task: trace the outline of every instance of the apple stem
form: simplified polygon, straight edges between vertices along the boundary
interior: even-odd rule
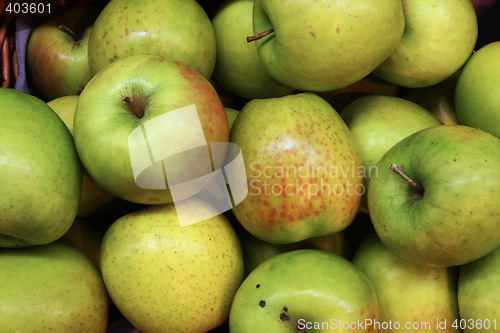
[[[274,32],[274,28],[270,28],[272,29],[269,29],[256,35],[251,36],[247,37],[247,42],[249,43],[253,41],[258,40],[273,32]]]
[[[391,170],[395,172],[401,176],[406,180],[414,187],[416,188],[419,193],[423,196],[425,192],[423,187],[419,184],[414,181],[405,174],[399,169],[397,167],[395,164],[391,164],[390,167]]]
[[[130,97],[126,96],[122,98],[122,101],[126,103],[129,107],[129,108],[133,113],[136,116],[140,119],[143,118],[144,114],[144,112]]]
[[[81,39],[77,35],[74,30],[73,30],[69,27],[66,25],[61,23],[58,27],[62,30],[68,33],[74,40],[75,41],[77,42]]]

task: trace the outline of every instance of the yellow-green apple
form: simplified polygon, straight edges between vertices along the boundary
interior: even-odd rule
[[[298,90],[320,92],[341,88],[352,84],[366,76],[384,61],[396,48],[403,34],[405,24],[401,1],[397,0],[367,0],[352,2],[337,0],[310,1],[306,0],[293,1],[281,0],[254,0],[253,23],[254,35],[249,40],[255,39],[259,56],[268,73],[281,83]]]
[[[500,281],[500,246],[487,255],[475,261],[462,266],[460,272],[458,283],[458,302],[461,319],[457,326],[462,329],[467,333],[495,333],[500,332],[500,284],[497,282]]]
[[[441,121],[425,109],[418,105],[404,99],[393,96],[372,95],[359,98],[353,101],[342,110],[341,116],[349,128],[358,148],[358,150],[363,162],[365,181],[367,187],[369,183],[369,180],[372,175],[377,176],[377,172],[376,165],[385,152],[398,142],[409,135],[428,127],[442,125]],[[366,190],[362,199],[361,210],[367,213]]]
[[[255,43],[247,43],[246,37],[253,34],[252,14],[253,10],[253,0],[231,0],[221,3],[212,20],[216,41],[217,54],[213,76],[228,91],[238,96],[249,99],[285,96],[295,90],[280,83],[270,76],[260,60]]]
[[[470,0],[432,0],[428,1],[412,0],[402,0],[405,22],[405,31],[396,49],[373,73],[385,80],[402,86],[415,88],[434,85],[448,78],[458,71],[472,54],[478,35],[478,25],[475,10]]]
[[[118,200],[115,196],[105,190],[93,180],[82,165],[82,191],[77,216],[82,217],[89,217],[99,215],[105,212],[109,209],[113,202]],[[73,135],[73,121],[79,96],[75,95],[69,95],[67,96],[63,96],[50,101],[47,103],[63,121]]]
[[[54,111],[38,98],[13,89],[0,88],[0,115],[5,121],[1,124],[0,139],[0,209],[0,247],[18,247],[49,243],[61,237],[70,227],[77,213],[81,190],[81,170],[71,133]]]
[[[194,0],[164,0],[156,2],[150,2],[123,0],[110,0],[96,20],[90,36],[88,49],[89,64],[93,75],[108,64],[120,58],[133,55],[154,55],[163,56],[184,63],[197,71],[207,79],[211,77],[215,63],[216,51],[214,31],[210,20],[203,8]]]
[[[457,114],[459,119],[463,125],[479,128],[500,138],[500,65],[498,59],[500,55],[500,41],[487,44],[478,50],[469,60],[465,65],[459,76],[455,92],[455,105]]]
[[[108,324],[109,310],[108,296],[99,270],[91,260],[78,250],[66,245],[55,242],[50,244],[14,249],[5,249],[0,252],[0,315],[0,326],[3,332],[100,332],[104,333]]]
[[[340,116],[324,99],[313,93],[302,93],[276,98],[252,100],[243,107],[232,128],[230,141],[238,145],[241,150],[247,175],[248,195],[244,200],[233,208],[234,215],[247,231],[259,239],[273,243],[294,243],[312,237],[328,235],[343,230],[351,223],[358,211],[361,195],[364,191],[361,159],[350,131]]]
[[[74,138],[76,147],[81,160],[92,179],[109,192],[120,198],[140,204],[157,204],[173,202],[171,187],[205,174],[212,171],[210,155],[206,149],[209,142],[227,142],[229,135],[227,119],[222,103],[212,85],[199,73],[183,63],[159,56],[142,55],[122,58],[112,63],[93,77],[80,95],[74,119]],[[180,154],[187,151],[194,154]]]
[[[384,244],[392,251],[403,258],[420,264],[434,266],[451,266],[462,265],[475,260],[487,254],[500,245],[500,205],[500,139],[484,131],[460,125],[436,126],[416,132],[400,141],[385,154],[378,163],[378,177],[372,177],[368,189],[368,208],[376,232]]]
[[[88,60],[88,49],[89,37],[93,22],[101,10],[98,6],[76,6],[37,26],[33,30],[26,45],[26,65],[30,85],[34,88],[39,97],[46,101],[62,96],[78,94],[92,77]]]
[[[113,223],[104,236],[101,251],[101,267],[104,281],[110,296],[122,314],[141,332],[175,332],[204,333],[227,321],[232,300],[236,291],[243,279],[243,262],[240,243],[234,230],[224,215],[218,215],[214,208],[199,200],[188,200],[192,211],[212,212],[214,217],[182,228],[177,212],[173,205],[162,205],[150,206],[124,216]]]
[[[454,103],[455,89],[457,82],[459,72],[458,72],[449,78],[437,84],[431,86],[419,88],[403,88],[400,92],[400,97],[415,103],[426,109],[435,115],[445,125],[459,125],[461,124],[457,116]]]
[[[243,282],[235,295],[231,309],[229,321],[230,331],[239,333],[254,332],[267,332],[271,333],[286,332],[375,332],[373,324],[380,320],[377,298],[373,288],[364,273],[349,261],[337,255],[325,251],[309,249],[302,249],[280,254],[260,264]]]
[[[354,255],[353,262],[368,278],[374,289],[379,303],[381,332],[387,333],[404,331],[408,333],[415,332],[461,332],[451,326],[458,318],[457,283],[458,276],[456,268],[444,267],[430,267],[417,264],[399,257],[387,249],[375,234],[371,234],[362,243]]]

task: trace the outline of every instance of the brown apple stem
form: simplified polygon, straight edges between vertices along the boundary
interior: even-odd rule
[[[253,41],[258,40],[273,32],[274,32],[274,28],[270,28],[272,29],[267,30],[256,35],[251,36],[247,37],[247,42],[249,43]]]
[[[141,109],[130,97],[126,96],[122,98],[122,101],[128,104],[129,109],[131,110],[132,114],[136,116],[140,119],[144,116],[144,110]]]
[[[79,36],[75,33],[75,31],[70,28],[66,25],[61,23],[58,27],[62,30],[68,33],[74,40],[74,41],[78,41],[80,40]]]
[[[414,187],[416,188],[419,193],[423,196],[425,192],[423,187],[419,184],[414,181],[405,174],[399,169],[397,167],[395,164],[391,164],[390,167],[391,170],[395,172],[401,176],[406,180]]]

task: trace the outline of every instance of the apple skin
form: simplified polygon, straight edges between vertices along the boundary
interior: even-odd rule
[[[480,129],[490,133],[500,138],[500,65],[497,60],[500,55],[500,41],[485,45],[474,54],[465,65],[459,76],[455,92],[455,106],[458,117],[462,124]]]
[[[9,88],[0,88],[0,116],[9,120],[3,123],[0,133],[0,161],[0,212],[0,247],[20,247],[50,243],[59,238],[69,229],[77,213],[81,190],[81,170],[77,154],[70,132],[54,111],[38,98]]]
[[[227,321],[233,296],[243,279],[243,260],[239,240],[228,220],[222,215],[181,228],[174,205],[158,205],[148,207],[126,215],[114,222],[104,236],[101,251],[101,267],[105,284],[112,299],[122,314],[141,332],[181,332],[200,333],[209,331]],[[189,200],[194,210],[214,210],[209,206],[199,201]]]
[[[77,150],[82,162],[92,179],[109,192],[122,199],[141,204],[155,204],[172,203],[172,198],[169,189],[147,189],[139,187],[135,182],[129,155],[128,138],[133,130],[149,120],[170,111],[194,104],[197,109],[206,142],[227,142],[229,135],[227,119],[223,106],[215,90],[203,76],[185,64],[162,57],[144,55],[122,58],[114,62],[98,73],[87,85],[79,98],[74,120],[74,137]],[[127,94],[139,104],[144,104],[145,115],[141,118],[135,116],[121,99]],[[180,137],[175,140],[180,149],[183,144],[189,144],[189,138]],[[187,175],[196,172],[196,166],[186,166],[183,170]],[[171,124],[168,130],[175,135],[177,124]]]
[[[256,237],[267,242],[279,244],[296,242],[312,237],[328,235],[343,230],[351,223],[358,211],[361,196],[356,193],[363,191],[363,175],[358,173],[362,163],[350,131],[337,112],[322,98],[312,93],[303,93],[283,97],[249,101],[242,109],[232,128],[230,141],[240,147],[243,157],[247,176],[248,196],[231,210],[246,230]]]
[[[442,125],[441,121],[425,109],[407,100],[392,96],[373,95],[361,97],[352,102],[342,110],[341,115],[349,129],[356,143],[360,155],[362,159],[365,172],[365,183],[368,187],[370,177],[372,173],[376,176],[377,172],[376,166],[381,157],[394,145],[405,137],[418,131],[429,127]],[[368,211],[365,191],[362,200],[360,211],[366,212]]]
[[[333,319],[339,321],[350,323],[359,321],[363,323],[367,319],[379,321],[379,308],[375,293],[370,283],[364,274],[350,262],[339,256],[325,251],[309,249],[303,249],[280,254],[266,261],[257,267],[243,282],[235,295],[231,309],[229,321],[230,331],[239,333],[254,332],[282,333],[287,332],[302,332],[300,325],[305,325],[305,322],[329,322]],[[337,330],[344,332],[372,331],[373,327],[365,326],[363,330],[357,328]]]
[[[101,12],[95,23],[90,36],[88,51],[90,68],[94,75],[108,64],[120,58],[133,55],[155,55],[167,57],[182,62],[196,70],[206,78],[210,78],[214,68],[216,55],[215,36],[211,22],[203,8],[194,0],[163,0],[159,2],[149,1],[111,0]]]
[[[378,177],[372,177],[368,189],[368,206],[373,225],[382,242],[392,251],[403,258],[423,265],[438,266],[451,266],[462,265],[475,260],[489,253],[500,244],[500,230],[498,226],[500,215],[498,203],[500,199],[500,140],[487,132],[461,125],[432,127],[413,134],[399,142],[388,151],[378,163]],[[411,179],[422,186],[425,191],[423,196],[408,182],[390,169],[390,164],[394,164]]]
[[[449,78],[435,85],[421,88],[403,88],[400,92],[400,97],[415,103],[426,109],[436,116],[444,125],[459,125],[461,124],[457,116],[454,103],[455,91],[459,72],[458,72]]]
[[[80,92],[92,76],[88,60],[88,48],[89,38],[93,23],[100,11],[98,7],[82,6],[77,6],[35,27],[30,35],[26,48],[26,63],[29,82],[43,101],[49,101],[58,97],[69,95],[75,95]],[[59,28],[59,24],[64,24],[77,33],[81,39],[76,40],[67,32]]]
[[[69,246],[55,242],[50,244],[16,249],[5,249],[0,252],[0,309],[0,326],[3,332],[88,332],[105,333],[108,322],[109,305],[108,296],[100,272],[91,260],[79,251]]]
[[[268,74],[258,55],[256,45],[246,41],[246,37],[253,35],[253,0],[233,0],[221,3],[212,20],[216,39],[217,54],[213,76],[228,91],[240,97],[249,99],[279,97],[292,93],[294,89],[281,84]]]
[[[458,318],[457,287],[458,273],[455,268],[435,267],[424,266],[402,259],[388,250],[378,238],[376,234],[371,234],[362,243],[356,252],[352,261],[368,278],[376,293],[380,311],[380,321],[386,323],[390,322],[399,324],[401,328],[392,330],[384,330],[384,332],[397,332],[403,330],[408,333],[425,331],[438,333],[445,332],[461,332],[451,326]],[[436,321],[441,322],[446,321],[445,329],[436,326]],[[405,325],[419,325],[419,328],[407,329]],[[430,323],[430,327],[424,327],[427,323]]]
[[[405,31],[396,49],[373,73],[385,80],[406,87],[416,88],[434,85],[448,78],[458,71],[472,54],[478,35],[477,17],[473,6],[470,0],[433,0],[429,1],[409,0],[402,0],[405,19]]]
[[[404,32],[404,17],[400,0],[381,0],[359,1],[355,3],[337,0],[325,0],[312,2],[305,0],[296,1],[278,0],[255,0],[253,18],[254,34],[258,34],[274,27],[274,32],[256,41],[260,59],[270,75],[283,84],[301,91],[323,92],[344,87],[354,83],[367,75],[383,62],[395,49]]]
[[[82,165],[82,191],[77,216],[82,217],[90,217],[102,214],[108,210],[113,206],[112,202],[118,200],[115,196],[105,190],[93,180]],[[68,96],[63,96],[50,101],[47,104],[61,118],[72,134],[73,134],[73,124],[74,116],[79,97],[76,95],[70,95]]]
[[[466,333],[499,332],[500,329],[498,321],[500,317],[500,285],[498,282],[500,279],[500,246],[487,255],[475,261],[462,266],[460,270],[458,285],[458,299],[461,318],[467,321],[467,326],[464,330]],[[486,321],[489,320],[490,327],[486,328]],[[477,324],[480,320],[482,324],[482,328]],[[469,325],[471,320],[475,321],[473,325]]]

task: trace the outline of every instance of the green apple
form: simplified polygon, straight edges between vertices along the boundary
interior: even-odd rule
[[[412,134],[396,144],[382,158],[377,165],[378,169],[378,177],[372,177],[368,189],[368,208],[374,227],[382,242],[392,251],[403,258],[420,264],[434,266],[449,266],[462,265],[475,260],[487,254],[500,245],[499,211],[500,193],[500,140],[487,132],[460,125],[433,126]]]
[[[396,96],[401,88],[400,86],[384,81],[373,74],[369,74],[369,75],[350,85],[342,88],[320,93],[318,94],[330,103],[334,108],[340,112],[350,103],[359,98],[368,95],[377,95]]]
[[[122,217],[112,224],[104,236],[101,252],[101,268],[105,284],[112,299],[122,314],[141,332],[176,332],[204,333],[227,321],[233,296],[243,279],[243,262],[240,244],[236,234],[227,219],[222,215],[217,215],[213,208],[200,201],[188,200],[192,211],[214,213],[213,218],[181,228],[179,218],[173,205],[163,205],[151,206]]]
[[[215,63],[216,51],[214,31],[209,18],[201,6],[194,0],[165,0],[153,2],[122,0],[110,0],[95,22],[90,38],[88,49],[89,62],[92,73],[95,74],[108,64],[120,58],[133,55],[158,55],[182,62],[191,67],[208,79],[212,74]]]
[[[213,76],[228,91],[238,96],[249,99],[285,96],[295,90],[280,83],[270,76],[260,60],[255,43],[247,43],[246,37],[253,34],[253,24],[252,20],[253,6],[253,0],[230,0],[222,3],[213,17],[212,22],[216,39],[217,56]]]
[[[352,84],[366,76],[384,61],[396,49],[404,30],[404,17],[400,0],[363,0],[352,2],[337,0],[310,1],[306,0],[291,1],[285,0],[254,0],[253,24],[255,36],[267,34],[256,41],[259,57],[270,75],[280,82],[298,90],[320,92],[341,88]]]
[[[225,112],[228,120],[228,127],[230,131],[232,127],[237,116],[238,116],[239,112],[238,110],[228,107],[224,107]]]
[[[500,138],[500,83],[499,79],[500,71],[500,65],[497,60],[500,54],[500,41],[485,45],[476,52],[465,65],[459,76],[455,92],[455,105],[457,114],[462,124],[473,127],[479,128]]]
[[[445,125],[459,125],[461,124],[457,116],[454,103],[455,89],[459,73],[456,73],[449,78],[437,84],[431,86],[419,88],[405,88],[401,90],[400,97],[415,103],[423,107],[435,115]]]
[[[92,179],[83,166],[82,169],[82,191],[77,216],[82,217],[89,217],[101,214],[107,210],[117,198],[113,195],[104,189],[94,181]],[[76,95],[69,95],[60,97],[46,103],[54,110],[72,133],[73,133],[73,124],[74,116],[79,97]]]
[[[393,96],[371,95],[358,98],[345,107],[341,112],[341,116],[349,128],[356,144],[363,163],[365,179],[367,185],[372,174],[376,177],[377,173],[376,166],[381,157],[394,145],[401,140],[409,135],[426,128],[434,126],[442,125],[441,121],[425,109],[418,105],[409,101]],[[361,207],[363,212],[367,212],[366,191],[363,196]]]
[[[70,132],[57,115],[39,98],[8,88],[0,88],[0,116],[5,120],[0,127],[0,180],[0,247],[18,247],[49,243],[61,237],[70,227],[77,213],[81,190],[81,170],[76,150]]]
[[[354,255],[353,262],[368,278],[376,293],[379,305],[381,326],[392,322],[391,328],[379,331],[388,332],[454,332],[461,332],[451,326],[458,318],[457,283],[457,270],[453,268],[423,266],[401,258],[389,251],[378,238],[376,234],[371,234],[363,242]]]
[[[259,239],[272,243],[292,243],[313,237],[329,235],[344,229],[351,223],[358,211],[361,195],[364,190],[361,160],[351,133],[340,116],[324,99],[313,93],[303,93],[276,98],[253,100],[246,104],[240,112],[232,128],[230,141],[240,147],[247,175],[248,195],[244,200],[233,208],[234,215],[247,231]]]
[[[77,6],[37,26],[33,30],[26,45],[26,63],[29,82],[41,99],[48,101],[65,95],[75,95],[81,91],[85,85],[92,77],[88,61],[88,47],[90,32],[94,21],[100,11],[100,7],[84,6]]]
[[[379,320],[379,309],[376,295],[366,276],[353,264],[340,256],[320,250],[303,249],[280,254],[259,265],[243,282],[235,295],[231,309],[229,321],[230,331],[239,333],[254,332],[278,333],[283,332],[324,332],[328,331],[345,332],[371,332],[375,321]]]
[[[475,10],[470,0],[432,0],[428,1],[412,0],[402,0],[405,20],[405,31],[396,49],[373,73],[385,80],[402,86],[415,88],[434,85],[448,78],[458,71],[472,54],[478,35],[478,25]]]
[[[500,332],[500,284],[497,282],[500,281],[500,246],[487,255],[473,262],[467,264],[461,267],[458,284],[458,301],[461,320],[458,326],[463,329],[466,333],[495,332]]]
[[[92,179],[109,192],[120,198],[140,204],[157,204],[174,202],[170,186],[180,183],[180,179],[188,181],[205,172],[210,161],[208,151],[206,160],[202,160],[203,156],[193,163],[193,159],[184,156],[181,152],[191,149],[197,153],[206,153],[193,147],[207,147],[208,142],[227,142],[229,135],[227,119],[223,106],[215,90],[203,76],[183,63],[158,56],[143,55],[121,58],[100,71],[88,84],[80,95],[74,119],[74,138],[76,147],[81,160]],[[167,171],[168,185],[163,173]],[[132,140],[138,136],[138,140]]]
[[[274,244],[263,241],[253,236],[245,230],[240,230],[236,229],[242,247],[245,271],[245,276],[247,276],[257,267],[263,262],[279,254],[299,249],[317,249],[333,253],[347,258],[348,249],[345,239],[344,234],[340,232],[330,235],[310,238],[296,243],[282,244]]]
[[[109,306],[108,297],[100,272],[91,260],[79,251],[69,246],[55,242],[50,244],[29,247],[17,249],[5,249],[0,252],[0,315],[0,326],[3,332],[83,332],[106,332],[108,321]]]

